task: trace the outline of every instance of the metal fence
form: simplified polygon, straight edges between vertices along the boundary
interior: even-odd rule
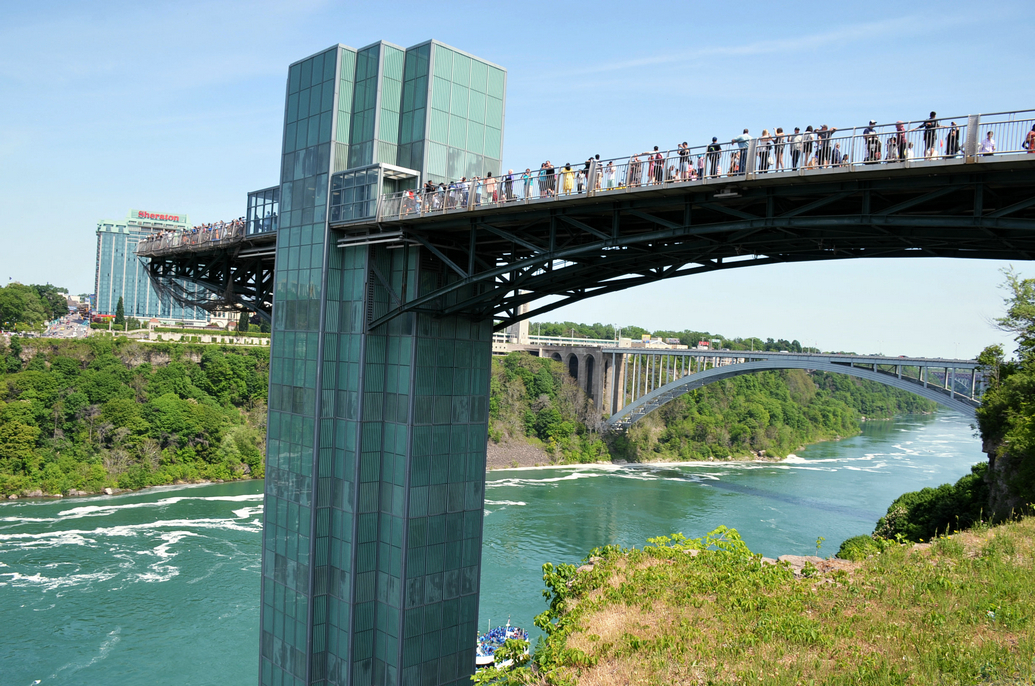
[[[138,244],[136,252],[137,256],[154,256],[172,252],[181,252],[185,250],[204,249],[241,240],[246,236],[246,223],[241,221],[235,221],[212,226],[198,227],[181,231],[169,231],[153,235],[142,240]]]
[[[410,217],[564,199],[580,196],[637,191],[641,189],[739,179],[749,180],[772,174],[799,175],[825,174],[884,165],[907,167],[971,161],[980,157],[1035,153],[1035,109],[1010,112],[940,118],[931,126],[928,119],[852,128],[807,127],[804,131],[767,129],[757,136],[674,150],[652,150],[618,158],[590,160],[576,165],[544,165],[496,177],[465,179],[441,185],[429,193],[419,189],[381,195],[377,211],[377,221],[403,220]]]

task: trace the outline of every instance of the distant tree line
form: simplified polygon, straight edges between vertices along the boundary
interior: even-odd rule
[[[711,349],[751,350],[773,352],[820,352],[817,348],[804,346],[797,340],[750,337],[746,338],[728,338],[722,335],[688,329],[680,331],[672,330],[651,330],[636,326],[626,326],[616,329],[613,325],[600,323],[588,324],[566,321],[564,322],[530,322],[530,333],[535,335],[573,337],[591,339],[616,340],[616,330],[620,337],[638,340],[644,335],[649,335],[654,338],[671,339],[678,339],[679,343],[691,347],[697,346],[701,341],[709,341]]]

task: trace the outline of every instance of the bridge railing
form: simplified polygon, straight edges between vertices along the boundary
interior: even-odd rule
[[[809,127],[799,132],[768,129],[743,142],[716,142],[709,146],[641,152],[617,158],[593,159],[581,163],[545,166],[504,174],[500,178],[477,177],[425,192],[418,189],[382,195],[378,207],[378,221],[402,220],[413,217],[609,193],[634,191],[646,188],[740,179],[749,180],[772,174],[806,175],[830,173],[883,165],[906,167],[956,160],[961,163],[974,157],[1035,153],[1035,144],[1026,141],[1035,124],[1035,109],[999,113],[938,118],[936,127],[925,127],[926,120],[905,121],[864,127],[842,128]],[[990,131],[995,144],[982,147]]]
[[[196,227],[188,230],[155,234],[140,241],[137,246],[136,255],[141,256],[156,256],[169,253],[209,249],[216,246],[220,246],[234,243],[244,239],[247,235],[245,222],[235,221],[218,226],[210,227]]]

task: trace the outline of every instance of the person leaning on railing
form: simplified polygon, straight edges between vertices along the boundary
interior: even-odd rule
[[[1033,125],[1031,130],[1027,133],[1024,142],[1022,143],[1022,147],[1027,150],[1028,154],[1035,153],[1035,125]]]
[[[979,152],[984,155],[989,156],[995,153],[997,148],[993,135],[993,131],[989,130],[985,139],[981,141]]]

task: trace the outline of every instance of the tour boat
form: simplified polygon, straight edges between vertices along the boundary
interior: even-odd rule
[[[501,648],[507,639],[513,639],[528,640],[528,632],[518,627],[511,626],[509,617],[507,623],[508,624],[491,629],[477,637],[476,664],[476,669],[484,668],[494,664],[496,651]],[[508,667],[513,661],[508,660],[496,666]],[[525,653],[529,651],[526,646]]]

